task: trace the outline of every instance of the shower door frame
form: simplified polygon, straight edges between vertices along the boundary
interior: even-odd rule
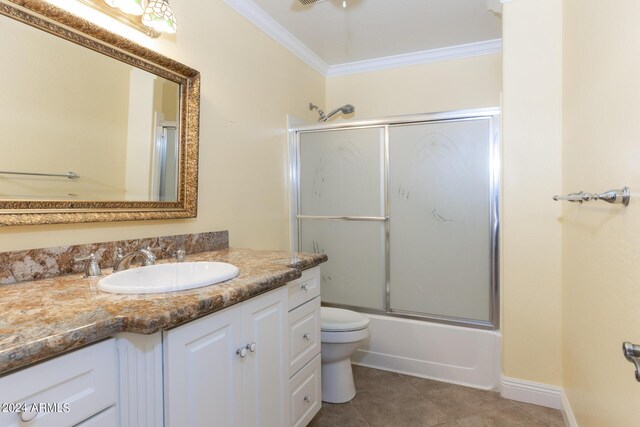
[[[301,225],[303,220],[368,221],[380,221],[385,223],[385,309],[381,310],[350,305],[322,303],[326,306],[344,308],[372,314],[413,319],[486,330],[500,330],[500,207],[501,173],[500,108],[492,108],[470,109],[441,112],[389,117],[377,119],[344,121],[338,123],[295,126],[289,127],[289,169],[291,220],[291,250],[298,251],[301,246]],[[453,122],[474,120],[488,119],[490,127],[489,150],[490,189],[489,193],[490,249],[490,320],[486,321],[432,314],[411,312],[391,309],[390,228],[389,177],[389,131],[391,126],[419,124],[434,122]],[[361,129],[365,128],[378,128],[383,130],[384,139],[383,152],[383,189],[384,213],[383,217],[339,216],[316,216],[302,215],[300,211],[300,134],[329,131]]]

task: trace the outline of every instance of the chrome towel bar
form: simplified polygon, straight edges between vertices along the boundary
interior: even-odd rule
[[[626,186],[621,189],[611,190],[598,194],[586,193],[582,191],[578,193],[572,193],[562,196],[557,195],[553,196],[553,200],[558,201],[562,200],[581,203],[587,201],[602,200],[608,203],[615,204],[623,204],[624,206],[628,206],[630,199],[630,195],[631,195],[629,187]]]
[[[70,179],[77,179],[81,177],[75,173],[71,171],[65,174],[61,174],[39,173],[18,172],[6,171],[0,171],[0,174],[20,175],[33,176],[59,177],[64,177]]]

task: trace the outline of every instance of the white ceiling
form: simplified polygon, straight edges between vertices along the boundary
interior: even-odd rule
[[[347,0],[347,9],[342,8],[342,0],[328,0],[305,6],[298,0],[245,0],[247,4],[252,2],[290,33],[329,66],[449,47],[492,40],[501,39],[501,18],[488,9],[488,0]]]

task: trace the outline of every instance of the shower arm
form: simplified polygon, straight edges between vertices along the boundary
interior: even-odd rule
[[[355,111],[355,107],[350,104],[346,104],[333,110],[329,114],[325,114],[323,110],[322,110],[317,106],[312,103],[309,103],[309,110],[317,110],[320,116],[319,122],[325,122],[329,120],[333,116],[340,112],[344,114],[351,114]]]
[[[323,110],[322,110],[317,106],[310,102],[309,105],[309,110],[312,111],[315,109],[319,113],[320,117],[319,121],[325,121],[331,116],[326,116]]]

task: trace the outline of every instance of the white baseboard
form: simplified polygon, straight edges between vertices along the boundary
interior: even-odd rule
[[[561,387],[554,386],[512,378],[502,377],[501,384],[501,395],[505,398],[522,402],[529,403],[561,410],[563,406],[563,399],[562,397],[563,391]]]
[[[563,417],[566,425],[570,427],[578,427],[578,424],[571,407],[567,395],[563,389],[561,395]]]
[[[565,391],[562,387],[554,386],[512,378],[502,377],[501,384],[501,395],[506,398],[513,400],[534,404],[561,410],[566,427],[579,427],[576,419]]]

